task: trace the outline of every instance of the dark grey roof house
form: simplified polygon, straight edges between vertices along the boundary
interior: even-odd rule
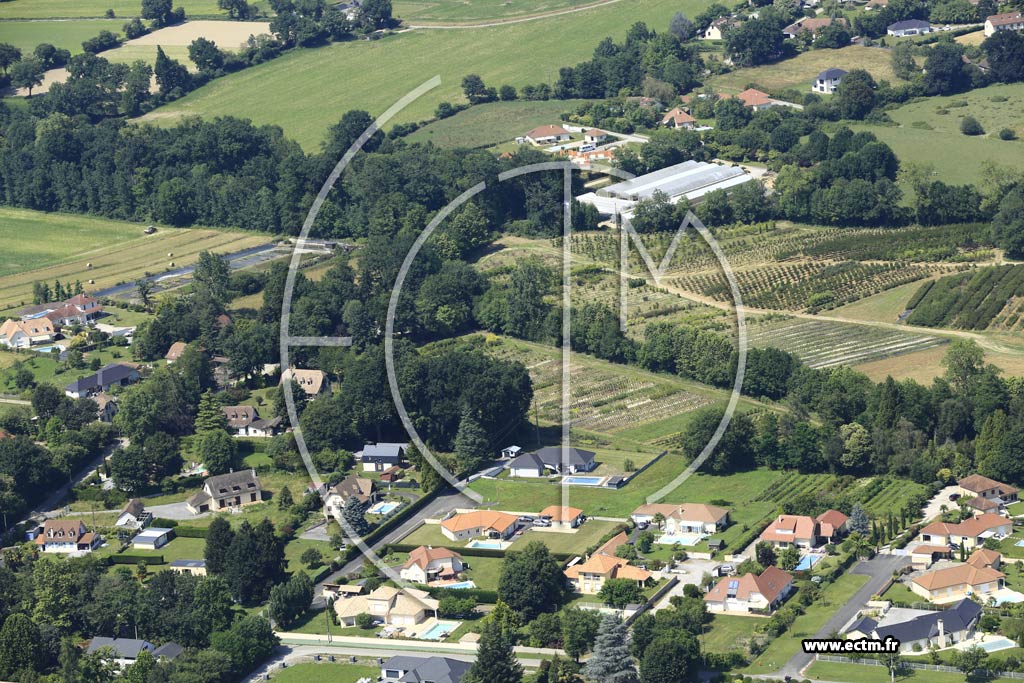
[[[458,683],[469,669],[473,663],[442,657],[430,657],[396,656],[384,662],[381,668],[381,678],[388,683]]]
[[[536,453],[529,452],[519,455],[511,460],[508,465],[511,477],[542,477],[545,473],[546,466],[542,458]]]
[[[915,645],[926,652],[933,644],[942,649],[971,638],[982,612],[982,606],[968,599],[964,599],[945,610],[921,615],[907,621],[888,625],[878,626],[873,630],[873,637],[880,639],[892,637],[900,641],[901,652],[913,652]]]
[[[562,474],[567,474],[579,472],[588,472],[594,469],[597,464],[594,452],[571,447],[545,447],[536,451],[536,455],[540,458],[546,467]],[[563,463],[566,467],[563,472]]]
[[[84,398],[96,393],[109,391],[113,387],[127,385],[140,380],[140,374],[137,368],[129,365],[113,363],[101,368],[98,372],[75,381],[65,387],[66,395],[73,398]]]
[[[231,508],[261,502],[262,498],[260,481],[254,469],[247,469],[236,472],[213,476],[206,479],[202,490],[187,499],[186,504],[189,510],[194,514]]]
[[[393,466],[400,465],[408,444],[402,443],[365,444],[360,458],[363,471],[383,471]]]
[[[120,664],[125,665],[132,663],[143,650],[154,651],[154,645],[145,640],[126,638],[113,638],[100,636],[92,638],[86,654],[92,654],[103,648],[108,648],[113,651],[115,660]]]

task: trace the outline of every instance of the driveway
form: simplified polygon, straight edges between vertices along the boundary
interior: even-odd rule
[[[942,506],[952,509],[957,507],[957,503],[949,499],[950,495],[959,491],[958,485],[951,485],[942,489],[928,502],[923,511],[922,521],[926,522],[937,517],[942,514]]]
[[[157,505],[145,505],[145,509],[153,514],[154,517],[183,521],[196,519],[207,515],[210,513],[204,513],[197,515],[188,510],[185,502],[178,502],[174,503]]]
[[[891,577],[894,571],[909,563],[909,557],[881,554],[870,560],[857,562],[848,573],[869,576],[868,580],[854,595],[849,601],[840,606],[832,617],[813,637],[817,638],[828,638],[832,633],[840,630],[850,622],[872,596],[876,594]],[[801,650],[787,662],[784,667],[771,676],[778,678],[789,677],[802,678],[802,672],[813,660],[813,655],[805,653]]]
[[[472,508],[477,506],[474,500],[449,487],[411,517],[373,543],[370,548],[377,550],[390,543],[396,542],[408,535],[420,525],[424,519],[434,519],[443,517],[449,512],[459,508]],[[365,558],[360,554],[341,568],[318,583],[314,588],[313,609],[322,609],[326,603],[322,595],[323,584],[338,583],[340,579],[361,569]]]

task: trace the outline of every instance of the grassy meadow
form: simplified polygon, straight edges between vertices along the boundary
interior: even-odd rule
[[[752,85],[762,90],[777,91],[792,88],[810,93],[811,83],[820,72],[832,67],[838,67],[848,71],[855,69],[865,69],[877,80],[887,80],[894,83],[901,82],[892,71],[890,51],[860,46],[850,46],[837,50],[811,50],[802,53],[791,59],[763,66],[739,69],[713,78],[710,83],[717,90],[725,92],[739,92]]]
[[[899,126],[857,126],[858,130],[869,130],[891,147],[901,161],[934,165],[938,179],[951,184],[977,183],[985,161],[1019,170],[1024,169],[1024,141],[1001,141],[997,136],[1001,128],[1010,128],[1020,136],[1024,135],[1024,84],[991,86],[955,96],[922,98],[887,113]],[[971,116],[980,121],[987,135],[970,137],[961,134],[959,127],[964,116]]]
[[[261,233],[221,231],[203,228],[182,229],[160,228],[155,235],[144,236],[142,225],[106,219],[5,208],[0,208],[0,241],[5,247],[0,263],[0,311],[31,303],[33,281],[61,281],[66,283],[80,280],[88,292],[134,280],[147,273],[157,273],[169,269],[171,261],[179,268],[197,260],[199,252],[205,250],[227,253],[266,243],[269,237]]]
[[[70,50],[73,55],[82,52],[82,42],[94,37],[103,29],[120,35],[126,19],[81,19],[83,20],[57,22],[51,21],[0,21],[0,42],[14,45],[27,55],[40,43],[50,43],[57,47]],[[0,15],[8,3],[0,3]]]
[[[182,116],[195,113],[208,118],[228,114],[252,119],[256,124],[276,124],[308,150],[317,150],[328,128],[347,110],[364,109],[377,116],[408,92],[437,74],[443,83],[413,103],[394,118],[395,123],[429,119],[440,101],[462,102],[461,79],[469,73],[479,73],[489,86],[555,83],[560,67],[589,58],[599,41],[609,35],[620,41],[631,24],[643,20],[656,30],[664,30],[673,12],[682,11],[693,17],[710,3],[705,0],[648,0],[622,0],[615,4],[541,21],[470,30],[411,31],[375,41],[352,41],[309,50],[296,50],[273,61],[218,79],[181,99],[146,115],[142,120],[170,125]]]
[[[439,23],[459,23],[470,24],[482,22],[498,22],[584,7],[594,4],[602,4],[609,0],[401,0],[393,3],[393,13],[405,22],[414,25],[427,25]]]
[[[407,139],[417,142],[431,142],[440,147],[450,148],[461,147],[479,148],[488,147],[507,142],[540,125],[556,123],[563,114],[571,112],[585,100],[550,100],[536,101],[495,102],[472,107],[446,119],[439,120],[416,131]]]

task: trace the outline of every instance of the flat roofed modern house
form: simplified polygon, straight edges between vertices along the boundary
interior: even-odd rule
[[[242,471],[228,473],[207,478],[204,482],[203,489],[192,496],[186,502],[187,508],[194,514],[229,509],[262,502],[262,491],[259,479],[254,469],[247,469]]]

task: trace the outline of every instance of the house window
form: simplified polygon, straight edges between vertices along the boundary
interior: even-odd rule
[[[401,678],[402,672],[398,670],[385,670],[385,678],[392,678],[396,679]]]

